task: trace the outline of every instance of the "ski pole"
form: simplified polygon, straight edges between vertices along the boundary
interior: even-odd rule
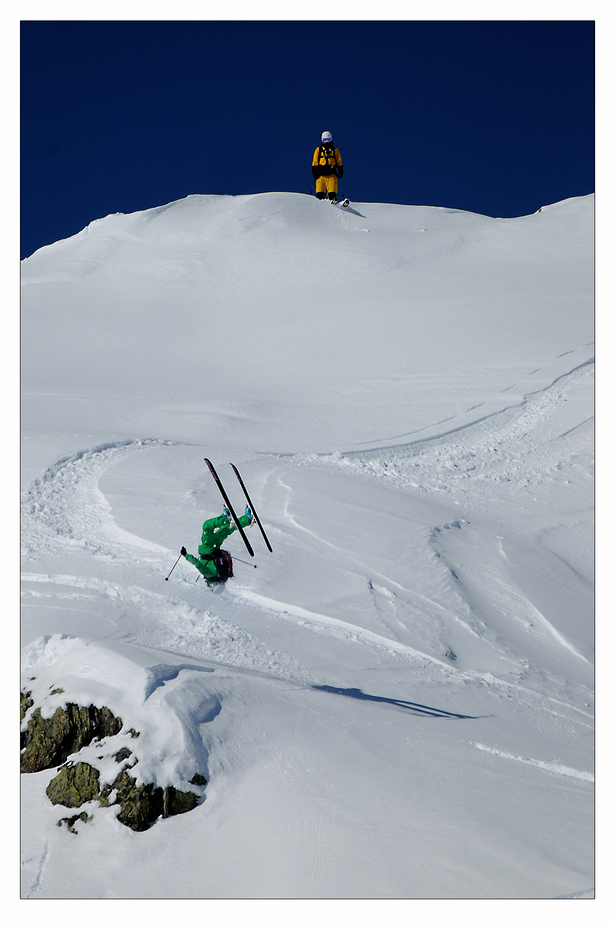
[[[247,565],[255,569],[258,567],[254,564],[245,561],[234,556],[232,557],[233,561],[237,561]]]
[[[168,576],[165,579],[165,581],[168,581],[174,569],[178,563],[181,557],[181,552],[175,563],[171,569]]]

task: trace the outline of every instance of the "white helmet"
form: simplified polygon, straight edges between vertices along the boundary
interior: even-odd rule
[[[333,140],[332,135],[330,132],[326,131],[322,133],[321,138],[322,143],[326,144],[330,144]]]

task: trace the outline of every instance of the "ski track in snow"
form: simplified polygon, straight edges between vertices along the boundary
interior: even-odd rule
[[[83,450],[60,459],[32,484],[24,498],[22,508],[23,561],[32,561],[39,552],[52,553],[84,550],[97,557],[115,561],[121,566],[127,556],[141,569],[159,576],[168,564],[168,551],[115,525],[108,503],[97,485],[103,473],[130,453],[176,443],[156,439],[140,440],[134,439]],[[221,617],[190,606],[180,598],[148,591],[144,587],[90,576],[43,573],[24,571],[24,599],[82,601],[105,600],[113,605],[110,618],[108,607],[103,610],[109,620],[118,626],[128,607],[141,627],[125,639],[138,645],[157,646],[204,658],[220,660],[229,665],[291,676],[300,671],[288,658],[259,643],[253,636]],[[48,585],[53,589],[47,592],[26,585]],[[186,578],[178,580],[185,586],[192,584]]]
[[[567,767],[557,762],[551,761],[544,761],[537,759],[529,758],[507,753],[495,748],[490,747],[480,743],[472,743],[475,747],[498,757],[515,761],[534,767],[547,772],[573,778],[591,783],[594,783],[594,775],[589,772]]]
[[[27,896],[28,899],[35,897],[42,885],[44,880],[45,871],[49,856],[49,841],[47,840],[44,846],[43,852],[38,862],[38,867],[37,872]],[[22,862],[22,866],[26,863],[30,861]]]
[[[513,583],[497,572],[497,564],[489,564],[489,600],[495,602],[499,611],[504,614],[508,622],[516,622],[526,629],[532,628],[536,635],[548,635],[570,653],[588,665],[589,661],[546,617]],[[443,534],[445,530],[462,529],[462,524],[459,520],[434,528],[431,541],[435,555],[445,565],[456,585],[464,589],[464,593],[459,593],[458,619],[474,634],[483,638],[489,638],[493,646],[503,652],[507,649],[492,627],[487,628],[482,621],[477,620],[469,601],[481,596],[475,589],[463,588],[464,583],[457,572],[461,571],[453,558],[453,552],[448,551]],[[499,540],[497,549],[492,556],[504,561],[505,557]],[[464,611],[465,615],[463,620],[459,614]]]
[[[382,647],[395,653],[406,654],[412,657],[442,665],[442,660],[432,657],[396,641],[380,635],[351,623],[323,614],[316,613],[305,609],[268,598],[248,590],[240,592],[243,599],[256,604],[266,610],[271,611],[285,618],[296,620],[301,625],[312,625],[318,628],[325,628],[331,635],[350,641]]]
[[[131,612],[136,622],[128,633],[119,637],[124,642],[148,648],[157,648],[287,680],[311,678],[289,657],[265,645],[239,626],[209,611],[190,606],[182,598],[153,592],[139,586],[130,586],[90,577],[61,574],[55,575],[25,572],[21,580],[27,585],[50,585],[54,589],[47,593],[26,587],[23,593],[24,601],[30,597],[36,599],[94,601],[101,598],[112,603],[118,626],[127,612]]]
[[[119,527],[113,519],[110,506],[98,486],[99,477],[128,454],[164,446],[176,446],[176,442],[154,439],[133,439],[82,450],[61,458],[32,483],[22,501],[22,557],[24,563],[33,562],[40,553],[62,555],[84,551],[121,568],[128,557],[142,571],[158,578],[168,566],[169,551]],[[74,574],[23,571],[23,601],[91,601],[94,608],[102,599],[105,618],[121,630],[121,621],[128,611],[137,624],[123,640],[133,644],[164,649],[286,679],[307,677],[293,659],[266,646],[240,627],[207,610],[192,607],[179,597],[150,591],[140,585],[126,584],[124,574],[116,581]],[[184,588],[191,587],[192,581],[186,577],[176,579]]]
[[[124,530],[114,523],[110,506],[98,486],[101,475],[129,454],[176,443],[152,438],[145,440],[128,440],[81,450],[61,458],[32,483],[23,500],[23,561],[32,560],[39,551],[84,550],[98,557],[122,562],[127,555],[141,567],[159,572],[168,562],[168,550]],[[183,602],[133,586],[89,576],[24,572],[22,580],[28,584],[56,586],[50,593],[30,588],[24,590],[24,598],[54,598],[60,600],[92,600],[95,593],[116,603],[119,612],[126,604],[147,613],[143,635],[150,646],[154,640],[163,647],[177,646],[179,651],[185,651],[187,625],[199,630],[202,641],[191,639],[190,652],[210,656],[221,648],[222,638],[228,647],[229,664],[253,667],[258,643],[246,633],[242,635],[243,652],[233,636],[229,638],[228,624],[219,617],[212,627],[212,616],[193,609]],[[304,624],[317,625],[319,630],[354,643],[371,645],[442,665],[440,660],[348,622],[269,599],[246,590],[239,595],[246,601],[285,617],[292,616]],[[319,546],[326,541],[296,522],[286,509],[287,522],[312,537]],[[264,669],[266,658],[255,658],[260,667]],[[367,567],[356,560],[355,565],[364,571]],[[268,648],[260,655],[273,656]],[[58,587],[65,587],[76,590],[57,591]],[[409,590],[397,585],[398,589],[410,594]]]
[[[594,360],[591,359],[560,377],[548,387],[526,396],[523,402],[508,407],[479,420],[430,438],[376,449],[351,451],[325,456],[308,456],[305,460],[313,464],[352,467],[357,473],[390,478],[398,487],[426,493],[443,491],[452,497],[474,491],[473,486],[467,484],[467,478],[513,485],[516,491],[526,489],[561,466],[561,460],[570,457],[583,446],[593,446],[589,437],[584,442],[579,434],[580,445],[561,442],[593,421],[591,416],[563,432],[550,433],[558,406],[572,397],[575,389],[590,386],[594,377]],[[552,442],[556,442],[556,451],[552,452]]]
[[[349,467],[355,474],[389,478],[397,487],[424,492],[442,490],[441,471],[445,472],[445,490],[453,495],[470,472],[474,478],[510,481],[509,466],[513,466],[516,480],[519,468],[533,471],[526,479],[543,476],[551,463],[546,451],[537,456],[525,450],[532,433],[547,427],[557,406],[592,373],[592,363],[584,363],[546,389],[527,397],[523,402],[466,427],[428,440],[382,449],[324,457],[313,456],[298,458],[299,464]],[[158,570],[168,561],[168,550],[120,528],[114,521],[107,501],[97,485],[102,474],[128,454],[176,443],[153,438],[121,441],[79,451],[59,459],[32,483],[23,500],[23,555],[26,562],[42,549],[84,549],[100,557],[123,560],[127,553],[143,567]],[[247,591],[238,595],[254,605],[350,641],[386,647],[390,651],[444,665],[443,660],[348,622]],[[84,590],[140,606],[147,602],[148,621],[158,612],[159,622],[167,627],[178,620],[198,621],[184,602],[170,601],[168,597],[93,578],[28,574],[23,577],[27,582],[69,585],[79,590],[72,592],[73,599]],[[371,574],[383,583],[384,594],[401,593],[432,612],[450,616],[475,635],[484,637],[485,627],[474,616],[456,587],[457,577],[453,561],[448,561],[434,539],[441,528],[435,526],[431,541],[435,554],[446,567],[457,602],[451,608],[407,588],[350,557],[355,574]],[[517,595],[516,605],[531,610],[526,622],[533,618],[563,646],[579,658],[587,660],[540,612],[508,586],[503,590],[506,597]],[[308,536],[320,547],[327,546],[338,554],[340,550],[296,521],[288,508],[291,488],[279,478],[279,485],[287,491],[284,509],[285,524]],[[503,653],[505,645],[490,631],[490,644]],[[557,436],[566,439],[580,430],[581,423]],[[33,597],[44,593],[31,589],[25,593]]]
[[[280,476],[277,482],[287,492],[283,510],[285,521],[296,531],[310,538],[318,549],[325,547],[333,551],[338,563],[357,576],[370,576],[368,586],[374,597],[376,609],[381,613],[378,596],[385,598],[397,621],[398,601],[428,615],[437,624],[446,617],[459,623],[476,637],[480,634],[472,622],[465,600],[452,588],[453,604],[445,604],[402,584],[363,561],[334,545],[299,523],[290,511],[289,506],[292,489]],[[403,653],[441,665],[446,663],[440,658],[417,650],[397,640],[377,634],[333,617],[315,613],[280,602],[268,600],[267,607],[277,613],[291,615],[319,627],[326,626],[334,634],[383,646],[398,653]],[[503,652],[502,646],[491,640],[491,644]],[[384,623],[392,633],[390,622],[384,619]],[[266,599],[260,598],[259,603],[264,604]],[[256,601],[256,596],[252,595],[250,599]],[[446,657],[451,657],[448,649]],[[375,584],[374,579],[382,583]]]
[[[165,550],[118,527],[110,514],[110,508],[97,484],[102,473],[126,454],[164,445],[176,445],[172,442],[153,439],[133,439],[84,449],[59,459],[31,484],[22,502],[23,559],[32,558],[42,550],[66,545],[89,549],[95,554],[116,557],[119,551],[127,546],[135,546],[152,553],[161,553]]]
[[[590,359],[555,380],[550,386],[531,394],[521,402],[474,423],[426,440],[378,449],[302,457],[294,461],[300,465],[342,469],[362,477],[383,479],[395,488],[433,497],[445,493],[445,500],[462,504],[473,480],[478,479],[500,492],[539,494],[541,484],[548,490],[554,479],[561,479],[578,464],[589,466],[593,451],[592,416],[570,426],[560,426],[578,391],[580,398],[593,388],[594,362]],[[591,662],[506,574],[506,556],[499,537],[478,536],[468,521],[458,520],[433,527],[428,545],[447,573],[445,597],[438,600],[421,596],[352,558],[357,574],[370,574],[382,581],[385,595],[400,593],[405,600],[414,598],[417,606],[427,610],[434,621],[452,618],[456,623],[522,668],[526,660],[503,640],[497,628],[498,622],[508,638],[510,625],[518,622],[519,629],[530,631],[534,640],[548,637],[590,669]],[[482,577],[466,582],[460,576],[456,556],[463,555],[462,541],[447,542],[455,527],[469,532],[468,546],[481,545],[482,564],[489,574],[488,598],[484,597]],[[274,601],[269,607],[317,623],[332,622],[320,614],[308,615]],[[288,525],[318,540],[290,514],[287,496],[284,514]],[[561,563],[573,573],[580,584],[588,580],[561,558]],[[318,542],[339,551],[320,537]],[[280,484],[290,492],[291,488],[280,479]],[[489,613],[486,621],[479,612]],[[591,519],[588,506],[584,516]]]
[[[127,555],[141,567],[159,573],[168,562],[168,550],[124,530],[114,523],[110,506],[98,486],[101,475],[129,454],[176,443],[157,439],[138,440],[134,439],[84,449],[59,459],[34,481],[24,496],[22,507],[23,562],[32,561],[40,551],[83,550],[101,558],[122,562]],[[27,572],[21,576],[26,585],[50,585],[53,591],[24,587],[23,599],[41,599],[94,601],[96,595],[114,603],[120,620],[126,606],[144,614],[141,631],[131,635],[132,642],[154,645],[207,658],[221,657],[229,665],[275,673],[284,678],[307,676],[294,661],[264,646],[249,634],[220,617],[192,608],[182,600],[148,591],[144,588],[89,576]],[[332,634],[348,641],[366,643],[426,658],[421,653],[340,620],[290,607],[247,591],[240,594],[243,599],[281,615],[298,615]],[[186,579],[178,579],[185,585],[192,584]]]

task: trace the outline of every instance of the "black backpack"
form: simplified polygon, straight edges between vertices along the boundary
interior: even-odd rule
[[[224,582],[233,576],[233,567],[231,555],[227,551],[220,549],[216,549],[213,553],[200,556],[201,561],[213,561],[217,570],[217,577],[215,580]]]
[[[233,567],[231,555],[226,551],[222,549],[218,549],[213,554],[213,560],[216,566],[218,573],[218,580],[224,582],[233,576]]]

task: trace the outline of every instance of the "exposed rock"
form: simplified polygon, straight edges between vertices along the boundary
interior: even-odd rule
[[[199,795],[192,791],[181,791],[172,786],[161,788],[151,783],[139,784],[127,771],[138,763],[136,756],[131,765],[125,765],[111,784],[100,785],[100,773],[88,763],[67,761],[68,757],[88,745],[94,740],[116,735],[122,730],[122,721],[106,707],[85,706],[69,703],[63,707],[59,707],[50,718],[42,718],[40,706],[30,713],[26,728],[22,732],[21,771],[30,773],[60,766],[57,774],[47,786],[46,793],[52,803],[70,807],[78,807],[97,799],[101,808],[119,804],[120,811],[117,817],[120,822],[138,832],[145,831],[161,816],[165,818],[190,811],[199,804]],[[34,703],[30,691],[21,690],[21,719],[22,723]],[[76,834],[75,823],[89,818],[86,812],[62,818],[57,825],[65,824],[70,831]],[[126,762],[133,754],[125,745],[113,754],[117,763]],[[189,783],[202,788],[208,780],[197,772]],[[138,738],[140,733],[132,727],[129,731],[131,738]],[[59,687],[50,693],[63,693]]]
[[[145,831],[162,813],[161,788],[154,789],[154,784],[144,784],[137,786],[136,780],[123,769],[110,786],[103,787],[100,797],[100,806],[111,805],[108,798],[116,791],[114,803],[120,805],[121,809],[117,817],[120,822],[136,831]]]
[[[184,813],[192,810],[198,805],[199,797],[191,791],[181,791],[171,786],[164,788],[163,795],[163,817],[167,817]]]
[[[47,796],[53,804],[59,804],[70,807],[78,807],[85,803],[97,798],[100,792],[99,779],[99,772],[90,765],[82,761],[75,764],[70,763],[61,767],[56,777],[51,780],[46,789]]]
[[[64,708],[59,706],[51,718],[42,718],[40,706],[34,710],[29,719],[27,727],[21,734],[21,745],[23,752],[21,758],[21,771],[27,773],[36,772],[61,765],[71,754],[90,744],[93,740],[115,735],[122,729],[122,720],[115,717],[107,707],[81,706],[69,702]],[[22,712],[25,703],[22,692]]]
[[[30,707],[33,706],[34,702],[31,696],[32,692],[23,690],[20,693],[20,721],[22,724],[26,714]]]
[[[69,831],[74,834],[78,834],[78,830],[74,827],[77,821],[87,822],[91,817],[84,811],[79,814],[69,817],[62,817],[57,824],[59,828],[64,822]]]
[[[150,783],[137,786],[136,780],[123,769],[111,785],[103,786],[100,796],[100,806],[120,804],[121,810],[117,817],[120,822],[136,831],[146,831],[159,816],[167,817],[187,812],[195,808],[200,798],[192,791],[180,791],[171,786],[164,788],[156,787]],[[114,804],[109,799],[115,791]]]

